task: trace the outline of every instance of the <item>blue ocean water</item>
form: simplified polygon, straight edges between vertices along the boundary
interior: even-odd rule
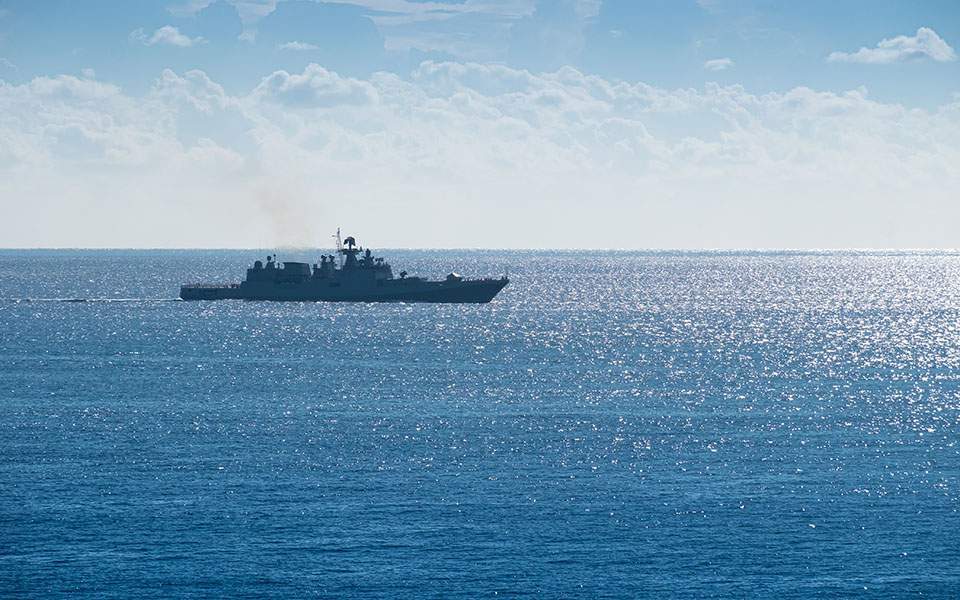
[[[387,253],[395,267],[422,275],[509,273],[513,283],[490,305],[317,304],[240,302],[190,303],[173,300],[182,281],[237,280],[253,253],[237,251],[0,251],[0,597],[168,597],[749,597],[960,597],[960,255],[937,253],[702,253],[399,251]]]

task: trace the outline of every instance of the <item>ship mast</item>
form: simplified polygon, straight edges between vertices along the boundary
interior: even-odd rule
[[[343,255],[342,251],[343,247],[341,237],[341,231],[339,227],[338,228],[335,237],[336,242],[337,256],[338,263],[341,270],[343,266]]]

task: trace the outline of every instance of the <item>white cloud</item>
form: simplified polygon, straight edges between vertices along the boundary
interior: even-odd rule
[[[735,64],[733,60],[729,58],[720,58],[708,60],[704,63],[704,69],[711,71],[721,71],[734,66]]]
[[[575,5],[575,10],[578,17],[587,19],[595,17],[599,15],[602,5],[602,0],[576,0]]]
[[[120,88],[114,85],[93,80],[81,79],[68,75],[62,75],[55,77],[38,77],[21,86],[11,86],[10,89],[28,93],[36,97],[53,98],[67,101],[98,101],[121,97]]]
[[[206,40],[201,37],[191,38],[181,33],[176,27],[167,25],[159,28],[153,34],[148,36],[141,27],[131,32],[130,39],[144,44],[150,46],[161,44],[182,47],[189,47],[204,43]]]
[[[507,50],[508,33],[513,25],[536,12],[537,0],[464,0],[460,2],[405,0],[313,0],[319,3],[337,5],[351,5],[365,10],[367,16],[376,26],[385,39],[385,47],[391,51],[407,52],[414,49],[426,52],[443,52],[466,59],[483,60],[502,60]],[[258,22],[277,9],[282,0],[224,0],[237,9],[244,27],[240,39],[251,42],[256,39]],[[599,13],[603,0],[564,0],[581,20],[594,19]],[[215,0],[180,0],[168,10],[179,18],[193,16],[211,4]]]
[[[284,50],[301,51],[307,51],[318,50],[319,47],[313,44],[296,41],[292,41],[278,45],[278,49]]]
[[[253,93],[256,97],[280,102],[284,104],[311,108],[318,107],[331,107],[340,105],[363,106],[376,101],[377,93],[375,89],[370,83],[355,79],[342,77],[316,64],[309,64],[302,74],[291,74],[285,71],[278,71],[265,78]]]
[[[602,234],[605,245],[621,247],[697,247],[960,246],[953,224],[960,216],[954,193],[960,186],[960,103],[929,111],[872,101],[864,89],[835,94],[800,87],[783,93],[752,94],[741,87],[709,84],[701,89],[666,89],[594,76],[569,68],[538,74],[499,65],[425,62],[407,78],[386,72],[355,80],[312,64],[297,74],[277,70],[248,92],[232,95],[201,71],[163,71],[149,94],[134,97],[104,82],[67,76],[39,78],[21,85],[0,86],[0,198],[30,198],[0,220],[0,238],[8,245],[258,246],[265,243],[312,244],[337,224],[363,226],[363,236],[379,246],[562,246],[583,244],[583,231]]]
[[[956,54],[953,48],[933,30],[925,27],[920,27],[914,36],[900,36],[880,41],[875,48],[862,47],[857,51],[852,53],[840,52],[832,52],[828,57],[829,62],[847,62],[873,64],[886,64],[918,59],[926,57],[939,62],[947,62],[956,60]]]
[[[603,0],[552,0],[548,4],[560,4],[562,16],[553,15],[554,10],[537,10],[538,0],[462,0],[457,2],[420,0],[312,0],[320,4],[349,5],[362,9],[384,38],[384,46],[388,51],[405,53],[413,50],[430,53],[437,52],[451,55],[463,60],[503,61],[509,51],[511,30],[526,18],[539,18],[543,20],[542,32],[533,37],[558,38],[541,40],[543,46],[554,49],[559,44],[571,46],[578,52],[582,44],[580,28],[600,14]],[[223,0],[237,9],[244,28],[239,39],[250,42],[256,41],[258,22],[281,7],[282,0]],[[192,17],[212,4],[215,0],[179,0],[167,9],[177,17]],[[578,22],[572,31],[562,30],[572,25],[565,22],[567,12]]]
[[[167,106],[187,105],[199,113],[208,114],[225,110],[229,107],[236,105],[236,100],[228,96],[220,85],[210,79],[205,72],[198,70],[192,70],[185,73],[182,77],[169,69],[164,69],[156,83],[153,90],[154,99],[161,99]]]
[[[276,8],[278,0],[226,0],[228,4],[234,6],[244,24],[254,23],[260,19],[272,13]],[[168,7],[170,13],[179,17],[187,17],[195,15],[215,2],[215,0],[181,0],[180,4],[175,4]]]
[[[6,58],[0,57],[0,68],[4,69],[8,69],[14,71],[18,70],[15,64],[10,61]]]

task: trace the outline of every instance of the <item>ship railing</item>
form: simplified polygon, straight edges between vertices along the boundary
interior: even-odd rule
[[[484,277],[465,277],[461,276],[458,282],[489,282],[502,281],[507,279],[507,276],[494,277],[496,276]]]

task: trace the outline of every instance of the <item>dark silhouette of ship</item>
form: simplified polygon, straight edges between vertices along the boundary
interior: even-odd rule
[[[212,300],[231,299],[288,301],[383,302],[482,303],[490,302],[510,281],[506,276],[499,278],[466,279],[455,273],[450,273],[444,280],[435,281],[409,276],[402,270],[395,279],[390,265],[381,258],[374,257],[369,249],[358,248],[352,236],[341,241],[339,230],[336,236],[338,256],[323,255],[319,264],[299,262],[277,262],[275,256],[268,256],[265,264],[258,259],[247,271],[246,279],[238,284],[189,284],[181,286],[180,297],[184,300]]]

